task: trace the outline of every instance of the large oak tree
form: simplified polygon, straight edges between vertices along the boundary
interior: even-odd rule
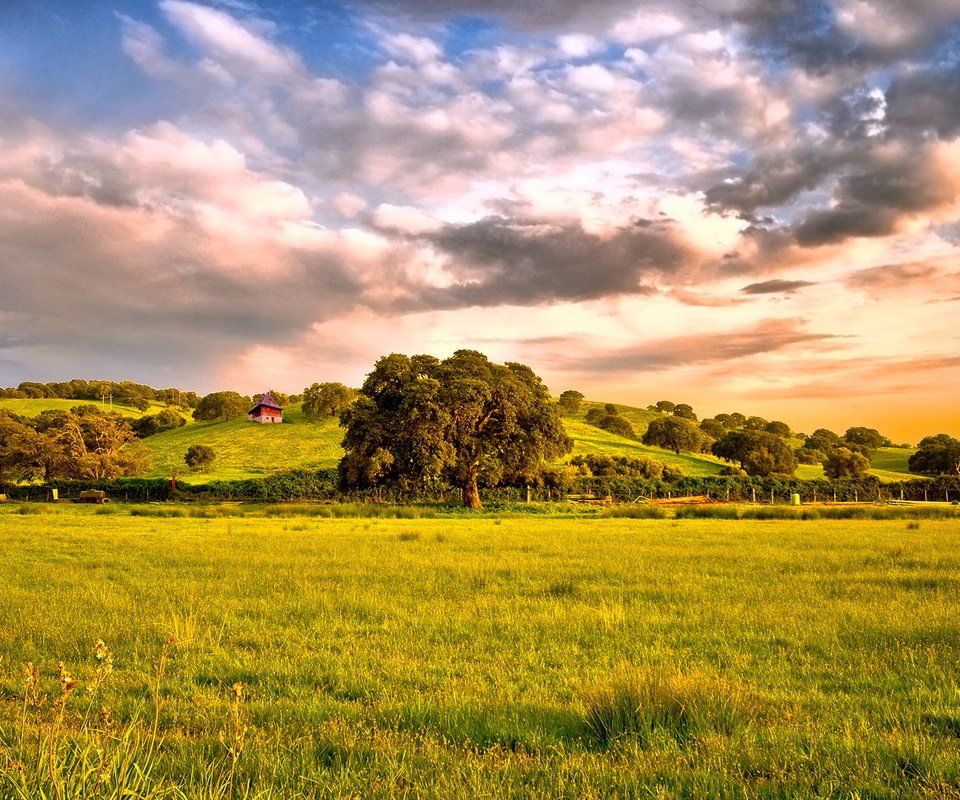
[[[464,507],[480,508],[479,482],[495,485],[506,480],[533,481],[545,463],[567,453],[573,446],[563,427],[558,407],[537,375],[528,367],[518,363],[494,364],[478,351],[460,350],[443,361],[427,355],[391,354],[380,359],[367,377],[355,402],[341,414],[341,424],[345,429],[340,475],[345,487],[394,486],[406,491],[447,484],[460,488]]]

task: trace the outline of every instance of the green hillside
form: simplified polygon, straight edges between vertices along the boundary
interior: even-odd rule
[[[342,453],[340,442],[343,434],[335,417],[313,422],[306,419],[298,404],[284,410],[285,423],[281,425],[256,425],[240,419],[223,422],[194,423],[144,439],[152,460],[151,477],[166,477],[174,473],[188,482],[250,478],[285,469],[335,467]],[[623,438],[586,423],[585,415],[592,408],[602,408],[605,403],[585,401],[577,413],[564,418],[564,423],[575,444],[570,456],[592,453],[633,458],[651,457],[679,467],[690,477],[717,475],[725,463],[713,456],[701,454],[675,454],[671,451],[645,446],[637,440]],[[914,449],[881,448],[872,455],[870,473],[885,481],[898,481],[909,475],[907,462]],[[0,399],[0,407],[29,418],[49,409],[66,410],[90,401],[50,399]],[[216,458],[212,470],[206,474],[189,473],[182,459],[192,444],[204,444],[213,448]],[[618,413],[630,423],[639,439],[658,413],[639,408],[617,405]],[[113,404],[112,411],[132,417],[155,413],[163,407],[156,403],[144,413],[130,406]],[[802,479],[823,478],[822,466],[800,465],[795,474]]]
[[[284,410],[284,423],[279,425],[263,425],[251,423],[244,418],[227,421],[191,423],[181,428],[155,435],[144,440],[151,453],[153,476],[168,476],[174,473],[190,482],[200,482],[213,479],[239,479],[259,476],[279,470],[299,468],[326,468],[336,466],[341,456],[340,442],[343,434],[335,417],[315,422],[307,420],[298,404]],[[189,473],[183,459],[188,448],[194,444],[208,445],[215,451],[216,459],[210,472],[198,475]]]
[[[18,415],[25,417],[35,417],[44,411],[51,410],[68,411],[72,408],[83,405],[97,405],[108,411],[131,417],[139,417],[144,414],[155,413],[164,407],[158,403],[143,413],[134,407],[117,403],[109,404],[102,404],[96,401],[72,399],[16,399],[0,398],[0,409],[6,409]]]

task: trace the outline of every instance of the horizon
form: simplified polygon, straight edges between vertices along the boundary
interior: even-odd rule
[[[770,10],[764,0],[722,0],[705,11],[697,1],[557,0],[528,7],[496,0],[359,0],[353,3],[154,0],[28,0],[0,8],[0,385],[57,381],[93,374],[205,394],[228,387],[272,387],[295,395],[316,381],[358,386],[378,358],[393,351],[448,356],[460,348],[530,365],[554,394],[576,388],[590,399],[643,408],[662,399],[691,404],[700,418],[733,411],[786,421],[794,429],[872,427],[899,443],[960,429],[952,401],[960,389],[956,312],[960,305],[960,10],[944,0],[827,0]]]

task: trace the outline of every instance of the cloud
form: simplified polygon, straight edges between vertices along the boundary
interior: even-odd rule
[[[213,53],[218,59],[249,76],[273,78],[285,78],[300,73],[302,66],[299,57],[290,50],[277,46],[260,33],[230,14],[207,6],[181,0],[161,0],[160,6],[171,22],[195,43]]]
[[[771,280],[750,284],[740,289],[740,293],[751,295],[778,294],[791,294],[800,289],[810,286],[817,285],[813,282],[798,280],[792,281],[788,280],[775,279]]]
[[[762,320],[752,326],[738,330],[672,337],[647,341],[637,346],[609,351],[598,350],[580,357],[555,356],[555,361],[564,365],[566,369],[588,370],[597,373],[623,373],[670,370],[688,366],[703,366],[739,360],[762,354],[780,351],[796,345],[812,345],[836,338],[833,334],[811,333],[805,330],[807,321],[799,318]]]
[[[940,270],[930,263],[907,263],[886,265],[855,271],[846,276],[845,283],[849,288],[861,290],[874,294],[899,292],[912,285],[920,284],[927,287],[933,285],[941,275]]]
[[[621,294],[651,294],[656,291],[648,282],[660,276],[673,276],[690,264],[691,253],[670,223],[635,224],[605,236],[589,233],[577,222],[547,223],[535,220],[493,217],[463,225],[449,225],[429,238],[430,243],[446,256],[451,283],[443,288],[417,287],[417,301],[440,307],[481,305],[542,303],[581,300]]]

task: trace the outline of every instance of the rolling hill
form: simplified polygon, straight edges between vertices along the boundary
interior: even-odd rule
[[[179,479],[189,483],[257,477],[279,470],[301,468],[314,469],[335,467],[342,454],[340,443],[343,434],[335,417],[312,422],[306,418],[298,404],[285,408],[283,425],[258,425],[239,419],[223,422],[188,422],[184,427],[158,434],[144,440],[151,454],[151,477],[167,477],[176,472]],[[725,462],[706,454],[677,454],[616,435],[587,423],[584,416],[592,408],[603,408],[603,403],[586,401],[576,414],[564,417],[565,426],[575,445],[569,457],[594,452],[610,456],[651,457],[679,467],[689,476],[708,476],[718,474]],[[914,450],[902,448],[882,448],[873,454],[871,472],[882,480],[897,481],[910,474],[906,462]],[[32,400],[0,399],[0,406],[23,416],[34,416],[47,409],[67,410],[87,401],[42,399]],[[213,448],[216,458],[210,473],[189,473],[182,458],[192,444],[204,444]],[[639,438],[657,413],[643,409],[617,405],[618,413],[629,421]],[[143,413],[132,407],[114,404],[111,410],[132,417],[158,412],[162,406],[156,405]],[[807,480],[824,476],[820,466],[801,465],[796,472],[796,476]]]

